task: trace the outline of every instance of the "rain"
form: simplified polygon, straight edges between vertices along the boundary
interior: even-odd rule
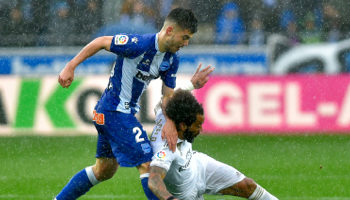
[[[140,146],[145,154],[156,150],[151,148],[154,132],[161,131],[162,122],[157,120],[157,106],[168,86],[172,91],[172,81],[175,90],[179,88],[190,90],[204,110],[204,121],[200,133],[193,142],[192,148],[238,170],[236,174],[243,174],[253,180],[273,196],[286,200],[341,200],[350,199],[349,181],[350,129],[350,1],[339,0],[70,0],[0,0],[0,199],[60,199],[59,195],[75,174],[86,173],[90,186],[79,185],[82,192],[79,199],[147,199],[138,167],[124,167],[115,152],[123,149],[136,160],[138,156],[125,140],[118,147],[112,142],[116,134],[106,140],[112,145],[109,154],[100,155],[98,141],[103,131],[95,126],[107,124],[108,115],[97,110],[103,103],[103,108],[112,112],[135,116],[140,126],[130,130],[131,137],[138,142],[148,141]],[[175,36],[166,41],[167,53],[161,51],[163,44],[160,37],[169,13],[175,8],[185,8],[193,12],[198,24],[196,32],[190,35],[189,44],[181,43],[177,52],[170,52],[170,46],[175,44]],[[103,38],[110,38],[108,45],[101,46],[74,68],[74,80],[66,79],[64,71],[86,47]],[[199,89],[191,80],[201,64],[201,70],[208,66],[215,68],[205,85]],[[150,37],[157,39],[152,47],[157,54],[149,60],[149,52],[140,53]],[[203,199],[241,199],[230,195],[212,195],[207,187]],[[98,176],[95,167],[100,162],[107,162],[109,173]],[[117,73],[135,73],[129,82],[143,84],[142,88],[137,84],[126,86],[126,79]],[[158,64],[151,63],[157,56],[165,56]],[[116,124],[126,123],[130,118],[115,120]],[[140,87],[132,94],[126,94],[125,87],[131,90]],[[130,44],[135,46],[133,51],[127,48],[116,50]],[[179,61],[175,74],[169,71]],[[191,160],[183,168],[194,165]],[[128,71],[134,64],[137,69]],[[144,66],[152,69],[142,71]],[[179,127],[174,127],[177,131],[180,138]],[[128,95],[128,101],[122,95]]]

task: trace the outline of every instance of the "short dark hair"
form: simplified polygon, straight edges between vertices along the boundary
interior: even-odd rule
[[[179,129],[179,124],[182,122],[189,126],[194,123],[197,119],[197,115],[199,114],[203,115],[204,113],[202,105],[198,102],[191,92],[190,92],[186,90],[177,89],[174,94],[169,100],[166,105],[165,112],[169,119],[173,120],[175,124],[177,129]]]
[[[189,30],[191,33],[195,33],[197,32],[197,28],[198,20],[190,9],[180,8],[175,8],[169,13],[165,20],[173,21],[183,29],[185,30]]]

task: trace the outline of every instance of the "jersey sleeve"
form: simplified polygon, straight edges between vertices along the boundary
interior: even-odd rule
[[[175,157],[174,153],[170,151],[166,143],[161,137],[161,131],[166,121],[161,109],[159,109],[156,116],[156,124],[150,138],[151,144],[154,154],[150,165],[153,166],[157,166],[163,168],[168,171],[170,167],[170,166],[173,161]]]
[[[156,152],[152,158],[152,160],[150,166],[156,166],[164,169],[167,171],[168,171],[171,165],[175,158],[175,154],[172,152],[167,148],[160,150]]]
[[[114,36],[110,47],[111,52],[124,57],[134,58],[138,56],[143,53],[146,47],[147,47],[148,39],[140,35],[132,34],[120,34]]]
[[[174,89],[176,86],[176,74],[178,70],[179,64],[179,60],[176,54],[174,54],[169,60],[169,68],[165,71],[161,72],[161,78],[165,85],[170,88]]]
[[[162,129],[166,121],[165,117],[164,116],[160,107],[159,108],[157,111],[155,121],[155,125],[153,129],[152,133],[149,138],[153,152],[157,152],[160,150],[167,147],[166,146],[167,144],[165,139],[163,140],[161,136],[162,134]]]

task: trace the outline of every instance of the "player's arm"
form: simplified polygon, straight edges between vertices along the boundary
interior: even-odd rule
[[[176,129],[174,122],[167,117],[165,111],[165,107],[167,102],[172,96],[174,92],[174,89],[168,87],[163,83],[162,91],[163,95],[162,100],[162,106],[163,114],[164,114],[166,118],[166,122],[162,130],[162,138],[166,138],[167,142],[168,142],[169,148],[171,151],[175,152],[176,146],[177,141],[178,137]],[[207,82],[209,79],[209,75],[213,72],[215,68],[209,65],[205,68],[201,70],[202,63],[198,65],[196,71],[193,75],[190,82],[185,86],[182,89],[190,90],[202,88]]]
[[[104,37],[99,37],[95,39],[84,47],[73,59],[68,62],[64,68],[60,73],[58,79],[58,81],[63,88],[68,88],[71,84],[74,78],[74,71],[77,66],[85,60],[93,55],[99,51],[103,49],[110,51],[110,47],[113,37],[114,36],[102,36]]]
[[[162,94],[163,94],[162,98],[162,102],[161,106],[163,111],[163,113],[166,119],[166,121],[162,129],[162,138],[166,138],[169,148],[172,152],[175,152],[176,148],[176,144],[177,142],[178,136],[177,132],[176,127],[173,121],[167,117],[165,110],[165,109],[167,102],[172,96],[175,90],[169,87],[167,87],[163,82],[162,90]]]
[[[155,195],[161,200],[165,200],[172,196],[172,194],[168,192],[168,191],[163,180],[166,175],[167,171],[163,168],[155,166],[151,166],[150,169],[150,173],[149,177],[148,186]]]

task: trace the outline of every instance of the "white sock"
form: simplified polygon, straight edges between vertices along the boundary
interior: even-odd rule
[[[258,184],[255,190],[252,195],[247,199],[251,200],[279,200],[274,196],[272,195],[259,185]]]
[[[89,179],[91,184],[94,185],[98,184],[100,181],[97,180],[92,169],[92,166],[88,167],[86,167],[85,170],[87,174],[88,178]]]
[[[140,179],[147,178],[149,177],[149,173],[145,173],[140,175]]]

